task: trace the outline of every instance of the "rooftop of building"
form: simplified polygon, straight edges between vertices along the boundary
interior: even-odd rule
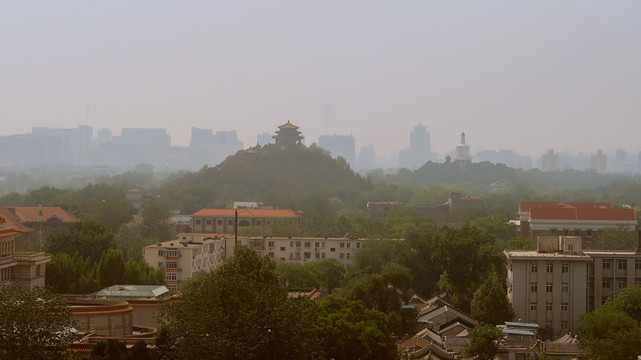
[[[611,209],[612,207],[611,203],[605,202],[549,202],[527,201],[521,201],[519,204],[519,212],[528,212],[535,208],[580,208],[603,209]]]
[[[552,260],[556,258],[561,259],[561,258],[571,260],[591,260],[590,256],[589,256],[584,253],[575,253],[553,252],[539,252],[535,250],[504,250],[503,252],[506,257],[513,258],[543,259]]]
[[[206,208],[200,210],[191,216],[225,217],[233,217],[237,211],[239,216],[245,218],[249,217],[264,218],[296,218],[300,216],[302,212],[289,209],[230,209],[228,208],[224,209]]]
[[[287,123],[280,126],[278,126],[278,128],[283,129],[285,128],[298,129],[299,127],[295,125],[291,124],[291,123],[288,119]]]
[[[557,220],[580,221],[625,221],[636,222],[636,217],[633,209],[616,208],[583,208],[579,207],[575,208],[559,207],[561,208],[532,208],[530,211],[530,220]]]
[[[38,222],[39,216],[39,209],[37,206],[27,207],[20,207],[7,206],[3,207],[0,207],[0,216],[5,218],[9,224],[13,224],[16,229],[18,224],[28,222]],[[55,218],[59,219],[63,222],[68,223],[73,223],[81,221],[81,219],[60,207],[42,207],[42,220],[45,221]]]
[[[96,298],[119,299],[147,299],[164,297],[169,295],[169,291],[165,286],[159,285],[113,285],[99,291],[95,294]]]

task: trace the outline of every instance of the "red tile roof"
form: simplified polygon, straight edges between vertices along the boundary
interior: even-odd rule
[[[547,202],[525,201],[521,201],[519,207],[519,212],[529,212],[533,208],[591,208],[595,209],[602,208],[612,208],[611,203],[603,202]]]
[[[191,216],[223,217],[231,217],[235,216],[235,211],[238,211],[238,216],[246,218],[248,217],[265,218],[298,218],[302,213],[289,209],[278,209],[280,210],[272,209],[213,209],[205,208],[195,213]]]
[[[0,209],[2,216],[9,220],[4,214],[7,214],[13,221],[22,223],[27,222],[37,222],[39,215],[39,208],[34,206],[35,207],[1,207]],[[42,207],[43,221],[47,221],[55,216],[65,223],[73,223],[82,221],[79,218],[68,212],[60,207]]]
[[[614,209],[610,208],[601,209],[597,208],[570,208],[532,208],[530,211],[530,219],[535,220],[593,220],[616,221],[636,221],[635,213],[633,209],[628,209],[618,208]]]

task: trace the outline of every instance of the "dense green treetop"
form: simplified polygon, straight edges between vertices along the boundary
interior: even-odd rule
[[[503,286],[504,281],[500,281],[496,272],[491,271],[484,282],[475,292],[471,304],[471,314],[474,319],[480,322],[494,325],[498,325],[502,324],[506,321],[513,321],[515,313],[507,297],[506,290]]]
[[[498,351],[498,343],[502,336],[502,331],[498,328],[490,324],[485,324],[487,325],[477,326],[469,331],[469,337],[470,341],[464,351],[465,356],[468,356],[478,360],[492,360]]]
[[[71,316],[72,310],[62,299],[41,288],[26,290],[16,283],[0,283],[0,359],[14,360],[61,359],[67,358],[67,348],[76,338],[75,334],[70,331],[74,326],[74,322]]]
[[[114,235],[103,224],[91,222],[79,222],[73,224],[64,231],[50,235],[46,244],[46,251],[52,254],[65,253],[71,255],[77,253],[84,258],[88,258],[93,263],[97,263],[100,259],[103,253],[109,249],[116,247]]]

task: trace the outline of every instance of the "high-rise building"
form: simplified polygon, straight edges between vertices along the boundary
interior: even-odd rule
[[[336,158],[340,156],[344,158],[352,167],[355,165],[355,138],[351,135],[321,135],[319,138],[319,147],[329,151],[332,156]]]
[[[200,167],[204,164],[215,166],[224,160],[227,156],[235,153],[243,148],[243,143],[238,140],[236,130],[226,131],[218,131],[215,133],[210,129],[203,129],[192,127],[190,146],[189,150],[190,156],[190,160],[196,167]]]
[[[541,161],[542,163],[542,171],[558,171],[559,169],[558,160],[558,156],[554,151],[553,149],[549,149],[547,153],[542,155]]]
[[[596,154],[591,156],[591,168],[595,170],[600,173],[604,173],[607,172],[607,156],[602,152],[604,151],[599,149]]]
[[[399,167],[406,167],[412,169],[417,169],[424,165],[427,161],[434,160],[433,155],[431,152],[430,133],[425,126],[419,123],[410,133],[410,147],[404,149],[399,152]]]
[[[264,146],[268,144],[274,144],[275,142],[275,140],[270,133],[264,132],[266,133],[258,134],[257,137],[257,145],[262,146]]]
[[[369,144],[361,148],[359,155],[358,161],[357,168],[363,170],[370,170],[375,168],[376,166],[375,152],[375,148],[373,144]]]

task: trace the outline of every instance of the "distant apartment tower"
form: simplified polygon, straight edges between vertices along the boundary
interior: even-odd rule
[[[404,149],[399,152],[399,166],[414,169],[420,168],[427,162],[433,159],[431,151],[430,134],[426,127],[421,124],[414,126],[414,130],[410,132],[410,147]]]
[[[336,158],[340,156],[344,158],[352,167],[355,165],[355,138],[351,135],[339,135],[336,134],[332,135],[321,135],[319,138],[319,147],[329,151],[332,157]]]
[[[554,151],[553,149],[549,149],[547,153],[542,155],[542,171],[558,171],[559,169],[558,160],[558,156]]]
[[[600,173],[606,173],[607,171],[607,156],[602,152],[604,151],[599,149],[596,154],[591,156],[591,169],[593,169]]]
[[[192,162],[214,166],[223,161],[227,156],[235,153],[243,148],[243,143],[238,140],[236,130],[226,131],[218,131],[214,134],[212,129],[203,129],[192,127],[191,134],[190,147],[189,151]]]
[[[362,147],[359,154],[357,168],[363,170],[367,170],[374,169],[376,166],[375,152],[375,148],[373,144],[369,144],[366,146]]]
[[[275,143],[275,139],[273,138],[271,134],[266,132],[267,133],[264,133],[257,135],[257,145],[262,146],[264,146],[268,144],[273,144]]]
[[[165,164],[167,160],[171,144],[170,136],[164,128],[122,128],[121,135],[112,137],[111,151],[113,151],[115,156],[112,160],[117,161],[119,165],[131,166],[141,163],[146,163],[161,166]]]

